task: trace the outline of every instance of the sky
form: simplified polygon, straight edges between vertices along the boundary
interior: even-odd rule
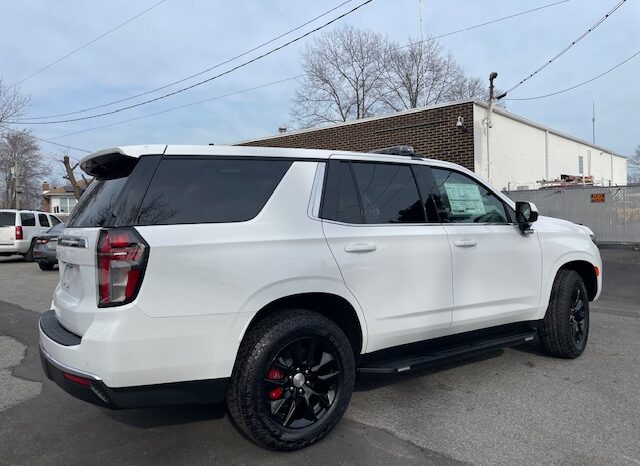
[[[110,34],[18,85],[32,99],[24,117],[36,117],[71,112],[124,98],[162,86],[212,66],[275,37],[344,2],[300,0],[242,1],[167,0]],[[230,143],[271,135],[290,121],[291,99],[298,83],[292,80],[133,121],[71,135],[83,131],[293,77],[301,73],[299,54],[312,35],[265,58],[191,90],[144,106],[104,117],[62,124],[29,126],[37,137],[92,151],[127,144],[171,143],[182,144]],[[497,88],[508,89],[559,52],[616,5],[619,0],[572,0],[538,11],[440,39],[441,45],[450,52],[468,74],[486,79],[492,70],[498,72]],[[44,66],[154,5],[158,0],[113,0],[106,2],[32,0],[5,3],[0,18],[0,74],[6,84],[18,83]],[[592,136],[592,101],[596,109],[596,143],[622,155],[631,155],[640,141],[640,55],[611,73],[578,89],[545,99],[507,102],[506,110],[588,141]],[[536,96],[564,89],[600,74],[640,50],[640,0],[628,0],[614,14],[574,47],[507,97],[517,98]],[[422,0],[423,34],[435,36],[552,3],[558,0]],[[324,29],[329,30],[343,24],[372,29],[402,43],[420,37],[420,0],[375,0]],[[245,57],[182,84],[187,85],[216,74],[307,31],[356,6],[364,0],[354,0],[303,29]],[[62,149],[41,142],[42,151],[54,161]],[[83,114],[88,115],[144,100],[138,99]],[[177,89],[180,85],[144,97],[154,97]],[[83,153],[71,149],[70,156],[81,157]]]

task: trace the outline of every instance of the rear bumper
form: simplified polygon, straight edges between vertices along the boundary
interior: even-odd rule
[[[62,327],[58,322],[53,311],[48,311],[41,317],[39,325],[40,339],[40,353],[42,365],[46,376],[68,393],[75,397],[96,405],[113,409],[123,409],[188,404],[203,404],[218,403],[224,401],[229,378],[206,379],[123,387],[108,387],[100,376],[62,361],[46,349],[56,347],[77,353],[82,346],[82,339]]]
[[[30,246],[30,241],[26,240],[16,240],[11,244],[0,244],[0,253],[8,253],[23,254],[27,252]]]
[[[40,353],[43,369],[47,377],[72,396],[95,405],[112,409],[128,409],[174,405],[219,403],[225,400],[228,379],[216,379],[160,384],[147,386],[116,388],[109,388],[98,377],[67,367],[53,359],[41,346]],[[68,378],[69,375],[86,380],[81,384]]]
[[[33,258],[38,262],[46,262],[57,263],[56,251],[54,250],[47,249],[36,246],[33,251]]]

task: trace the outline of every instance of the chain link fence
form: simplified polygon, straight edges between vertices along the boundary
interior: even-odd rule
[[[608,244],[632,244],[635,250],[640,250],[640,185],[616,187],[574,187],[548,188],[536,190],[508,191],[504,193],[515,201],[530,201],[536,205],[541,215],[560,218],[588,226],[594,232],[597,243]]]

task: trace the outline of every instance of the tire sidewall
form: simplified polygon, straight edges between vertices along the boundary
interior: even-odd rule
[[[580,276],[576,272],[572,272],[565,284],[559,291],[556,306],[556,314],[557,324],[561,326],[566,326],[566,333],[568,341],[566,342],[569,357],[576,357],[582,354],[586,348],[588,342],[590,321],[588,295],[585,284]],[[574,292],[579,287],[583,297],[585,309],[585,337],[582,346],[577,345],[572,335],[570,319],[571,311],[571,299]]]
[[[246,420],[247,424],[259,430],[265,429],[275,438],[282,442],[298,443],[316,440],[329,431],[342,416],[349,402],[355,381],[355,366],[353,353],[348,341],[342,332],[334,323],[318,315],[319,319],[306,319],[305,323],[292,328],[288,325],[276,325],[263,335],[244,368],[244,380],[247,396],[243,398],[243,404],[248,403],[248,411],[254,412],[256,416]],[[340,370],[337,395],[331,406],[321,419],[311,426],[299,429],[285,428],[272,418],[263,383],[271,362],[286,345],[297,339],[311,336],[319,338],[332,348],[338,359]]]

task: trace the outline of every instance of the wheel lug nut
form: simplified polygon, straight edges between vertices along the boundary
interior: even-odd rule
[[[295,389],[292,385],[289,389],[291,392],[295,391]]]
[[[310,385],[310,381],[307,380],[306,383],[306,385]]]
[[[288,378],[290,380],[294,379],[293,378],[293,376],[289,375]]]
[[[305,393],[304,392],[304,391],[301,387],[299,390],[298,388],[298,393],[301,394]]]

